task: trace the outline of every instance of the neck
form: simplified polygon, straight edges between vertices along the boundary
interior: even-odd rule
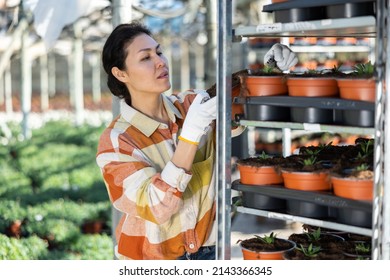
[[[168,115],[166,111],[163,103],[163,99],[162,95],[159,95],[159,96],[151,98],[143,98],[142,102],[138,99],[139,100],[132,100],[132,107],[146,115],[151,118],[159,122],[165,123],[167,124],[169,120]]]

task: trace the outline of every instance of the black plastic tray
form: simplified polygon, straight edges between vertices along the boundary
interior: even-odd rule
[[[322,1],[316,0],[318,1],[310,0],[291,0],[289,1],[283,2],[266,5],[263,6],[263,12],[271,12],[281,10],[286,10],[294,8],[306,8],[324,6],[343,4],[350,3],[370,2],[374,2],[376,1],[362,0],[347,0],[349,1],[341,0],[320,0]]]
[[[368,212],[372,212],[372,202],[368,202],[364,201],[348,199],[336,196],[329,192],[318,192],[295,190],[286,188],[282,185],[263,185],[259,186],[247,185],[241,184],[239,180],[235,180],[232,184],[232,189],[239,191],[251,193],[264,195],[277,198],[289,200],[289,199],[301,201],[314,203],[320,205],[335,208],[354,209],[363,211]]]
[[[287,107],[302,107],[304,108],[311,107],[323,109],[346,110],[364,110],[375,111],[375,103],[371,102],[345,99],[339,98],[308,97],[304,97],[282,96],[259,96],[255,97],[235,97],[233,102],[240,104],[267,105]]]

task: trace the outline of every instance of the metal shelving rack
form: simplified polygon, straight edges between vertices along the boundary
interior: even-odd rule
[[[386,19],[390,3],[384,0],[376,0],[376,18],[371,16],[337,19],[330,19],[290,23],[280,23],[243,27],[232,30],[232,10],[231,1],[218,1],[218,27],[217,88],[219,101],[217,139],[222,139],[217,146],[217,173],[219,178],[217,183],[218,199],[217,203],[218,215],[218,234],[217,259],[230,259],[230,214],[231,210],[230,201],[231,178],[230,167],[230,154],[231,150],[230,125],[231,110],[229,105],[231,100],[231,66],[229,62],[232,41],[239,41],[243,37],[297,37],[308,36],[323,37],[327,36],[338,37],[371,37],[376,38],[376,64],[377,80],[375,110],[375,128],[348,128],[352,132],[356,131],[373,134],[376,139],[374,149],[374,165],[375,176],[374,180],[373,219],[372,230],[368,229],[290,215],[241,207],[236,208],[239,212],[285,220],[305,222],[309,224],[354,232],[372,236],[372,259],[379,259],[390,260],[390,180],[384,180],[390,177],[390,151],[390,133],[387,125],[390,121],[390,106],[385,97],[390,93],[388,81],[390,81],[390,65],[386,62],[390,49],[387,39],[390,35],[390,28],[386,24]],[[241,125],[263,126],[272,128],[293,129],[311,129],[306,124],[246,121],[242,121]],[[330,125],[311,125],[312,130],[346,131],[346,127],[342,127]]]

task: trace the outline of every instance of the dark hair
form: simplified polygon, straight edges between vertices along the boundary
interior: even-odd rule
[[[134,22],[127,24],[121,24],[116,27],[112,32],[107,39],[103,48],[102,57],[102,61],[104,69],[108,76],[107,79],[107,84],[112,94],[119,98],[123,98],[131,106],[131,97],[129,92],[125,84],[120,81],[112,74],[111,70],[113,67],[117,67],[121,70],[126,70],[125,60],[127,56],[126,48],[138,35],[145,34],[152,36],[151,31],[147,27],[142,24],[138,22]]]

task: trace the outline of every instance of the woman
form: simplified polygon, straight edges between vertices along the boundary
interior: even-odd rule
[[[113,95],[120,98],[120,113],[106,129],[101,136],[96,159],[102,173],[112,205],[124,214],[116,229],[116,255],[121,259],[215,259],[216,228],[215,217],[215,182],[214,163],[216,104],[216,98],[210,98],[205,90],[189,90],[185,92],[168,96],[163,93],[170,88],[169,69],[161,47],[153,38],[151,32],[138,22],[116,26],[103,47],[102,62],[108,77],[107,83]],[[285,59],[279,59],[285,47],[281,45],[279,54],[274,56],[276,61],[285,64],[294,54],[290,51]]]

